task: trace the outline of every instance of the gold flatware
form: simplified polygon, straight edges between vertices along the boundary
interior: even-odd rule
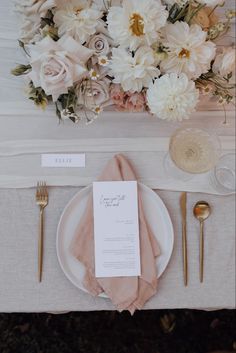
[[[198,201],[194,207],[193,211],[195,218],[199,220],[200,224],[200,260],[199,258],[200,264],[200,280],[201,284],[203,282],[204,262],[204,221],[210,216],[211,212],[211,208],[209,204],[207,202],[203,201]]]
[[[36,196],[36,202],[39,207],[40,211],[39,233],[38,244],[38,279],[40,283],[42,280],[43,258],[44,242],[44,210],[45,208],[48,204],[48,193],[47,189],[46,182],[39,182],[37,183]]]
[[[182,218],[182,249],[183,259],[183,263],[184,283],[186,287],[188,283],[188,266],[187,247],[187,243],[186,218],[187,212],[186,208],[187,198],[187,193],[185,192],[184,191],[181,195],[180,199],[180,203]]]

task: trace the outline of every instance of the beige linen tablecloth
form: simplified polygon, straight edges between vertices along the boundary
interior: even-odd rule
[[[19,190],[0,190],[0,312],[31,312],[58,311],[109,310],[114,309],[109,300],[93,297],[76,288],[67,280],[59,266],[56,255],[56,230],[60,215],[66,204],[78,190],[78,188],[52,188],[50,190],[50,202],[46,211],[45,249],[43,283],[37,284],[37,241],[38,211],[34,201],[34,193],[33,189]],[[233,196],[222,197],[199,194],[188,194],[188,227],[189,277],[189,286],[185,289],[183,282],[181,246],[181,220],[179,206],[179,193],[162,191],[158,193],[165,203],[169,211],[173,222],[175,234],[175,243],[173,255],[170,262],[159,283],[159,288],[156,296],[147,303],[144,309],[183,308],[206,309],[235,308],[235,228],[234,217],[235,205]],[[213,207],[212,215],[205,223],[205,279],[203,284],[199,284],[199,263],[198,259],[199,243],[199,224],[192,216],[192,208],[195,202],[201,199],[208,201]]]

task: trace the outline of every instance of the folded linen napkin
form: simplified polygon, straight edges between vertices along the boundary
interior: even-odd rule
[[[70,246],[70,251],[78,260],[84,264],[86,271],[83,281],[83,285],[91,294],[95,296],[105,292],[119,311],[129,310],[132,315],[136,309],[141,309],[149,298],[150,298],[157,292],[157,280],[156,257],[161,253],[155,237],[146,221],[141,200],[140,194],[138,195],[139,211],[140,244],[141,266],[141,276],[135,277],[95,278],[94,240],[93,205],[93,198],[91,194],[84,214],[78,226],[74,237]],[[123,155],[120,154],[113,157],[108,163],[101,175],[98,181],[129,181],[136,180],[135,174],[130,164]]]

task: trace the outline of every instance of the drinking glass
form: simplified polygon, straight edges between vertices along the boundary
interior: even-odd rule
[[[215,167],[211,176],[211,181],[216,191],[221,194],[226,194],[235,193],[236,189],[235,168],[235,154],[233,153],[229,153],[222,156],[219,161]]]
[[[165,167],[169,175],[183,180],[187,180],[192,178],[194,174],[206,173],[214,168],[218,161],[221,153],[221,147],[219,139],[216,134],[211,134],[207,131],[196,128],[185,128],[179,129],[171,136],[168,155],[165,159]]]

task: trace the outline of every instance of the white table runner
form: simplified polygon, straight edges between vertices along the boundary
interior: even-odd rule
[[[179,180],[168,174],[168,170],[164,167],[164,161],[167,155],[169,139],[168,137],[156,138],[116,138],[76,140],[30,140],[8,141],[0,143],[0,187],[11,188],[32,187],[36,185],[38,180],[46,180],[48,185],[73,186],[85,186],[95,181],[110,158],[117,153],[124,153],[131,161],[134,166],[139,179],[143,183],[154,189],[176,190],[180,191],[183,190],[195,192],[217,193],[211,180],[211,172],[200,175],[193,175],[190,180]],[[86,154],[86,168],[41,168],[41,153],[56,153],[79,153],[81,152]],[[220,138],[223,152],[226,153],[233,150],[235,141],[233,136],[225,136]]]

